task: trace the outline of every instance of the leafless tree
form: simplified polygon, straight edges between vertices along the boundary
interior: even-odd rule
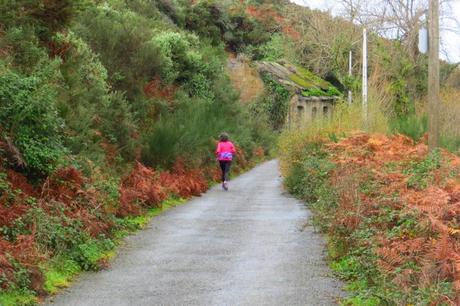
[[[427,18],[428,0],[370,0],[366,1],[362,0],[339,0],[341,8],[342,15],[354,22],[365,26],[385,37],[391,38],[395,38],[403,42],[407,49],[413,59],[417,56],[417,50],[418,34],[421,27],[426,24]],[[440,0],[442,11],[441,17],[443,26],[441,30],[460,33],[460,24],[453,14],[451,4],[453,0]]]
[[[418,49],[418,43],[419,31],[421,27],[426,25],[427,21],[428,0],[337,0],[340,4],[340,12],[342,16],[356,24],[363,25],[383,37],[394,39],[399,41],[412,66],[411,77],[407,76],[408,88],[413,98],[417,96],[416,82],[417,76],[422,70],[423,61]],[[459,32],[460,27],[451,7],[452,0],[441,0],[441,23],[444,27],[440,30]],[[446,48],[442,48],[445,53]]]

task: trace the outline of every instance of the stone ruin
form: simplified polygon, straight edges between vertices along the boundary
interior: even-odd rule
[[[277,62],[257,62],[258,69],[261,74],[270,76],[275,81],[292,93],[292,98],[290,99],[286,125],[290,128],[305,126],[318,119],[331,119],[333,116],[335,105],[340,98],[341,94],[333,85],[304,68],[290,64],[285,61]]]

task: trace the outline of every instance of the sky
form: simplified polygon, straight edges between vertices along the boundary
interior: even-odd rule
[[[460,34],[454,33],[451,31],[441,31],[441,57],[446,60],[453,63],[460,62]],[[292,0],[290,1],[295,3],[313,8],[324,10],[329,10],[334,14],[339,10],[338,0]],[[460,0],[454,0],[451,4],[451,10],[450,14],[460,23]],[[441,28],[448,27],[448,26],[453,27],[454,23],[451,21],[445,21],[449,24],[441,24]],[[455,27],[459,27],[456,24]]]

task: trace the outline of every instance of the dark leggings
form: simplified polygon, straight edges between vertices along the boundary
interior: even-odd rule
[[[232,161],[219,161],[220,167],[222,171],[222,181],[227,181],[228,179],[228,174],[230,170],[231,162]]]

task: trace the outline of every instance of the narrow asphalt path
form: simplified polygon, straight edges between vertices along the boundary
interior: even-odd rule
[[[303,205],[283,192],[277,162],[270,161],[231,181],[229,192],[224,192],[217,186],[201,197],[192,200],[186,205],[174,208],[154,219],[146,230],[128,238],[119,255],[108,270],[85,274],[73,286],[47,301],[47,305],[83,306],[154,305],[333,305],[341,294],[341,284],[333,279],[324,261],[324,241],[307,223],[310,213]]]

